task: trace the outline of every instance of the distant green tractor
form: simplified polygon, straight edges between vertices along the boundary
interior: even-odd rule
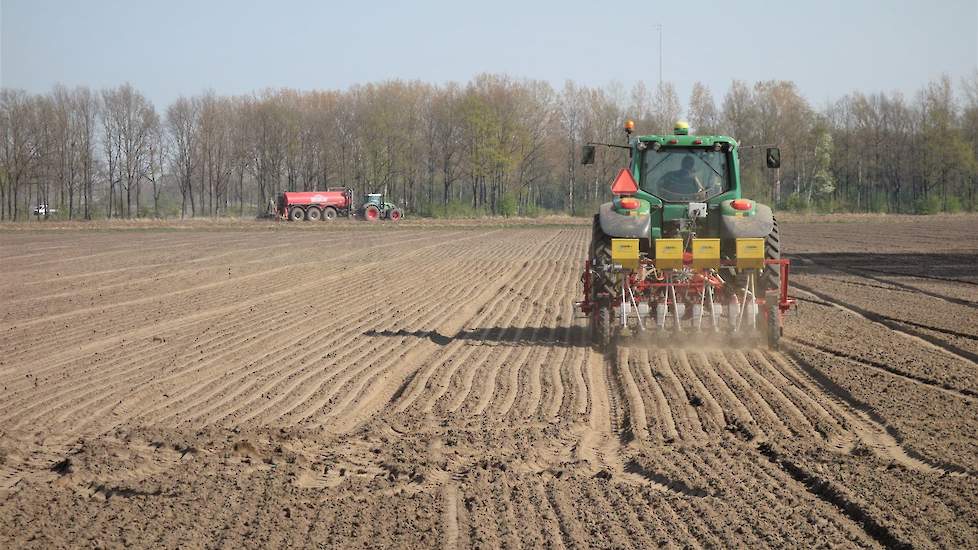
[[[362,219],[369,221],[376,221],[380,219],[388,219],[392,221],[399,221],[403,216],[402,211],[392,203],[383,201],[383,195],[378,193],[369,193],[364,196],[363,202],[360,208],[360,215]]]
[[[617,147],[628,150],[629,162],[619,173],[611,189],[615,199],[602,205],[594,218],[591,244],[582,279],[585,296],[577,305],[588,318],[593,344],[606,351],[620,336],[647,334],[665,344],[684,335],[717,333],[720,337],[740,341],[756,333],[775,349],[782,331],[782,315],[795,301],[788,296],[788,261],[781,257],[781,234],[770,207],[742,197],[738,143],[732,138],[720,135],[689,136],[688,125],[680,121],[672,134],[632,136],[633,122],[626,122],[627,145],[594,144],[583,147],[582,164],[594,163],[594,145]],[[780,149],[771,146],[766,152],[768,167],[780,167]]]

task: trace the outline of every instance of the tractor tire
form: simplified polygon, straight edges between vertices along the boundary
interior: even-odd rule
[[[765,297],[766,323],[765,331],[767,340],[768,348],[772,350],[779,350],[780,346],[780,338],[782,334],[781,313],[778,303],[780,295],[776,292],[766,292]]]
[[[589,256],[592,262],[592,301],[599,301],[599,297],[603,294],[610,300],[615,297],[615,281],[609,276],[609,272],[599,267],[611,265],[611,238],[605,234],[601,228],[599,219],[596,215],[593,222]]]
[[[400,220],[403,216],[401,210],[397,208],[392,208],[388,214],[388,218],[392,221],[396,221]]]
[[[591,315],[591,333],[592,343],[595,349],[604,352],[610,349],[613,339],[613,310],[611,306],[616,296],[615,282],[608,271],[601,266],[611,266],[611,237],[605,234],[601,228],[599,218],[595,216],[593,222],[589,256],[592,262],[591,274],[592,278],[591,296],[589,297],[596,309]]]
[[[289,219],[292,221],[300,221],[305,218],[305,214],[304,210],[300,207],[291,207],[289,210]]]
[[[309,221],[319,221],[322,216],[322,212],[319,208],[315,207],[310,207],[306,210],[305,219]]]
[[[322,219],[328,221],[334,220],[337,216],[337,212],[335,208],[331,207],[325,207],[322,212]]]
[[[765,259],[781,259],[781,241],[778,223],[775,218],[772,230],[766,238],[765,243]],[[780,265],[770,265],[765,267],[763,275],[761,278],[764,290],[771,290],[780,291],[781,279]]]
[[[759,297],[769,291],[780,291],[780,266],[776,265],[764,266],[756,281],[756,292]],[[781,259],[781,249],[779,228],[776,219],[773,228],[765,240],[765,259]],[[739,291],[743,289],[747,281],[745,273],[732,267],[720,269],[725,274],[724,279],[730,281],[735,289]],[[735,259],[730,256],[724,256],[724,259]]]
[[[613,340],[612,309],[607,303],[596,304],[597,310],[592,314],[591,321],[591,332],[592,344],[597,351],[606,352],[610,349]]]
[[[363,210],[363,218],[368,221],[374,222],[379,220],[381,214],[379,208],[373,204],[366,206]]]

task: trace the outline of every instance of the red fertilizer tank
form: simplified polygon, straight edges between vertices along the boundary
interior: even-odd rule
[[[291,220],[296,221],[305,219],[313,221],[321,219],[330,220],[340,216],[349,216],[352,204],[352,189],[347,187],[337,187],[321,191],[297,192],[284,192],[279,196],[278,205],[279,215]]]

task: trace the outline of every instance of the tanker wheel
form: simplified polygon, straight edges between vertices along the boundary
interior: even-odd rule
[[[766,321],[766,333],[768,348],[774,350],[778,350],[780,346],[779,342],[782,335],[781,312],[778,305],[779,299],[779,293],[775,292],[766,292],[765,297]]]
[[[322,212],[322,219],[329,221],[336,219],[337,215],[336,209],[332,207],[325,207]]]
[[[293,221],[300,221],[304,219],[305,213],[302,208],[297,207],[293,207],[289,209],[289,219]]]
[[[388,215],[389,219],[393,221],[397,221],[402,218],[402,213],[400,209],[396,208],[395,208],[391,210],[390,211]]]
[[[363,215],[364,219],[368,221],[377,221],[380,217],[380,211],[378,207],[374,205],[369,205],[364,208]]]
[[[315,207],[309,207],[306,212],[306,220],[311,221],[319,221],[322,216],[322,212],[319,208]]]
[[[775,218],[773,228],[765,240],[765,259],[781,259],[781,240],[777,221]],[[765,290],[775,290],[780,291],[781,279],[780,265],[770,265],[765,267],[764,273],[762,279]]]

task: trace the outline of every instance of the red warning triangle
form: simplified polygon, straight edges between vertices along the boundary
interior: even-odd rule
[[[622,168],[615,179],[611,189],[612,193],[616,195],[630,195],[635,193],[639,190],[637,184],[630,171],[626,168]]]

